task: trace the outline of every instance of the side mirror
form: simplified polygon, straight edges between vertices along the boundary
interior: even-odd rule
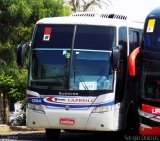
[[[28,45],[29,47],[29,43],[24,43],[26,44],[22,44],[18,45],[17,50],[17,64],[20,68],[24,67],[26,57],[25,59],[26,56],[26,53],[29,53],[27,52],[29,48],[30,47],[27,48]]]
[[[128,59],[128,65],[129,75],[133,77],[136,76],[136,61],[137,57],[140,52],[140,47],[137,47],[137,48],[133,50]]]
[[[121,46],[115,46],[117,47],[113,47],[112,52],[111,58],[112,62],[111,60],[112,68],[115,72],[116,71],[118,70],[120,61],[120,54]]]

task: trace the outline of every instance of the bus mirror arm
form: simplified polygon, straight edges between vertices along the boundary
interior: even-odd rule
[[[133,50],[128,59],[128,65],[129,75],[133,77],[136,76],[136,59],[138,55],[140,52],[140,47],[137,47],[137,48]]]
[[[122,47],[120,46],[115,46],[117,47],[113,47],[112,52],[112,57],[111,55],[112,63],[112,69],[115,71],[117,71],[119,67],[120,59],[120,51]]]

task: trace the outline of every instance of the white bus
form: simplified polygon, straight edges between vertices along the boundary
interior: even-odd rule
[[[61,129],[69,131],[82,131],[117,131],[126,129],[131,123],[135,126],[137,108],[134,107],[136,88],[135,81],[129,78],[127,66],[129,53],[140,45],[143,27],[143,23],[137,22],[132,22],[128,21],[126,16],[112,13],[111,14],[99,13],[87,13],[75,13],[70,16],[62,17],[45,18],[38,21],[36,25],[30,45],[24,44],[19,45],[17,51],[17,62],[19,66],[23,67],[25,61],[24,57],[25,51],[29,48],[28,86],[26,95],[27,101],[26,123],[28,127],[37,128],[46,128],[46,136],[48,139],[57,138],[60,134]]]

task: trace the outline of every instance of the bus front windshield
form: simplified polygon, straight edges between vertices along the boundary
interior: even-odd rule
[[[160,68],[160,62],[148,61],[144,61],[143,68],[143,74],[142,72],[143,76],[142,79],[143,79],[142,83],[141,87],[142,85],[142,92],[144,92],[144,96],[147,98],[151,99],[160,100],[160,76],[159,72]]]
[[[30,69],[29,86],[34,87],[46,88],[50,88],[54,90],[112,90],[113,82],[113,75],[111,72],[111,66],[110,62],[111,50],[115,44],[116,31],[115,27],[91,26],[86,26],[80,25],[75,27],[75,25],[39,25],[37,27],[32,48],[30,63]]]

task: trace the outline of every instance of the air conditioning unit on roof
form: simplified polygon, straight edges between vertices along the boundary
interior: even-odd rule
[[[77,12],[75,13],[74,13],[70,16],[75,17],[95,17],[108,18],[117,19],[121,19],[126,20],[127,18],[127,16],[119,14],[109,13],[110,14],[106,13],[101,13],[87,12]]]

